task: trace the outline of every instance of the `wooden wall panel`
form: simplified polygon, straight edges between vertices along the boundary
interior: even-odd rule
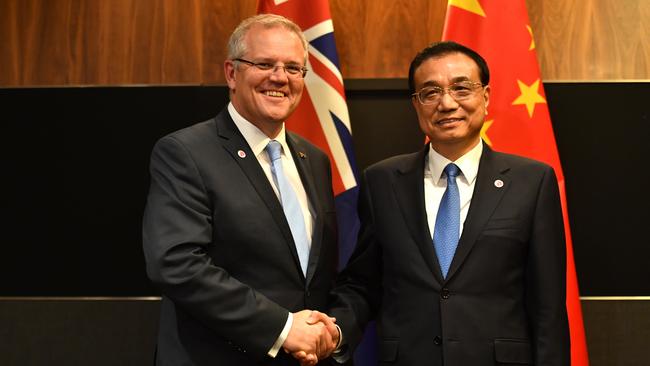
[[[68,64],[69,79],[68,84],[127,84],[196,83],[201,80],[201,69],[200,56],[202,52],[202,34],[200,10],[200,0],[152,2],[134,0],[100,1],[73,1],[79,8],[79,16],[72,12],[70,23],[69,46],[63,50],[71,53]]]
[[[158,1],[126,0],[98,1],[88,0],[2,0],[0,7],[1,41],[2,49],[0,64],[7,65],[0,73],[0,85],[150,84],[171,83],[197,83],[201,81],[202,34],[201,0],[180,0]]]
[[[342,75],[346,78],[403,78],[407,76],[409,64],[417,52],[432,42],[441,39],[447,0],[428,0],[424,1],[402,0],[389,1],[385,0],[374,1],[370,0],[361,1],[331,0],[330,4],[341,65]]]
[[[64,85],[175,84],[220,84],[224,82],[222,68],[227,38],[232,30],[242,19],[255,13],[256,0],[115,0],[107,1],[85,0],[0,0],[0,86]],[[611,80],[650,79],[650,21],[650,0],[629,0],[622,3],[616,0],[527,0],[531,24],[534,30],[543,78],[547,80]],[[330,0],[343,78],[406,78],[408,65],[415,53],[429,43],[441,39],[447,0]]]
[[[527,0],[531,25],[535,33],[538,56],[544,80],[619,80],[650,79],[650,0]]]
[[[404,77],[409,64],[416,52],[433,41],[440,39],[446,8],[447,0],[414,1],[410,0],[357,0],[352,2],[348,0],[330,0],[330,4],[337,42],[342,74],[346,78],[397,78]],[[206,84],[224,83],[222,65],[226,53],[226,44],[228,36],[241,20],[256,13],[256,0],[239,1],[236,6],[228,2],[206,0],[203,9],[205,45],[203,59],[205,66],[203,80]]]
[[[203,0],[203,17],[204,25],[203,30],[204,34],[203,53],[202,58],[204,67],[203,72],[203,83],[208,84],[225,84],[225,80],[223,72],[223,63],[226,57],[227,51],[226,52],[228,38],[236,26],[244,19],[256,13],[257,0],[239,0],[235,1],[219,0]]]

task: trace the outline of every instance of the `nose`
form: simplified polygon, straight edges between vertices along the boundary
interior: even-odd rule
[[[288,80],[288,75],[286,70],[284,66],[282,65],[275,65],[270,74],[270,79],[274,81],[283,82],[287,82]]]
[[[445,91],[440,98],[437,108],[440,111],[456,110],[459,106],[458,102],[448,93],[450,92]]]

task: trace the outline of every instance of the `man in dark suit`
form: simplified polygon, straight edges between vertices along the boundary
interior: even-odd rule
[[[153,149],[150,166],[151,184],[143,224],[144,252],[149,276],[163,293],[156,359],[157,365],[298,365],[290,354],[301,358],[304,364],[313,364],[334,349],[339,334],[331,319],[321,313],[302,309],[325,310],[328,293],[334,284],[337,266],[337,231],[329,161],[326,155],[304,139],[285,130],[284,121],[295,109],[303,92],[307,44],[299,27],[285,18],[273,15],[259,15],[243,21],[232,34],[224,67],[231,103],[217,117],[171,134],[159,140]]]
[[[414,58],[409,71],[409,83],[420,126],[430,141],[420,152],[389,158],[364,171],[360,208],[362,226],[358,245],[334,292],[331,315],[335,316],[343,334],[344,343],[354,350],[368,320],[377,319],[380,364],[409,365],[481,366],[507,364],[570,365],[568,326],[565,304],[565,243],[557,181],[551,166],[525,158],[492,151],[480,138],[490,96],[488,65],[483,58],[472,50],[453,42],[442,42],[427,47]]]

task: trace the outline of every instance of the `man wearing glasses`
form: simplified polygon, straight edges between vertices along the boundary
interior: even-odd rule
[[[409,72],[409,84],[420,127],[430,141],[420,152],[390,158],[367,169],[364,173],[360,199],[361,234],[356,250],[337,282],[331,312],[342,330],[344,345],[355,348],[368,321],[376,319],[379,338],[379,360],[381,364],[404,365],[486,366],[505,364],[566,365],[570,363],[568,325],[565,304],[565,240],[557,182],[552,168],[539,162],[493,151],[480,139],[480,132],[487,114],[490,92],[488,67],[484,59],[474,51],[454,42],[441,42],[425,48],[412,61]]]
[[[336,274],[338,254],[335,209],[331,184],[330,164],[326,155],[302,138],[285,130],[284,122],[296,108],[301,97],[306,73],[307,43],[299,27],[285,18],[274,15],[259,15],[243,21],[231,35],[224,70],[230,93],[230,104],[215,118],[173,133],[159,140],[153,150],[150,165],[151,183],[143,225],[144,250],[148,275],[163,293],[156,359],[157,365],[298,365],[291,355],[301,358],[302,364],[314,364],[333,350],[340,337],[332,320],[321,312],[301,309],[324,310]]]

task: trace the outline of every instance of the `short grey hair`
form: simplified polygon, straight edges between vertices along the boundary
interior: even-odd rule
[[[304,58],[305,65],[306,64],[308,52],[308,43],[300,27],[289,19],[279,15],[271,14],[259,14],[243,20],[236,28],[231,35],[228,42],[228,59],[233,60],[237,58],[241,58],[247,51],[246,47],[245,36],[250,29],[255,25],[259,25],[266,28],[282,27],[296,34],[299,38],[305,51]]]

